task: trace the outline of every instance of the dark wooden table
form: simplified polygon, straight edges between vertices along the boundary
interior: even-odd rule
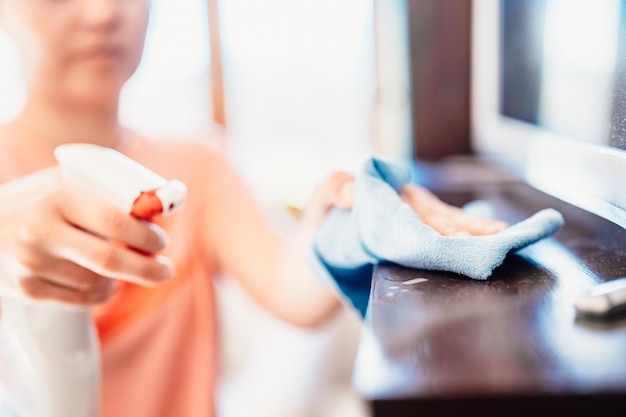
[[[626,320],[618,318],[607,322],[583,320],[577,317],[572,303],[595,283],[626,276],[626,231],[614,224],[541,193],[522,183],[480,184],[470,188],[437,192],[442,199],[457,205],[478,199],[488,200],[495,206],[498,217],[514,223],[545,207],[554,207],[564,214],[567,224],[556,235],[508,256],[488,281],[477,281],[456,274],[409,269],[390,264],[379,265],[374,272],[370,304],[356,362],[353,381],[357,390],[372,402],[375,416],[501,416],[530,415],[596,416],[611,412],[626,416]]]

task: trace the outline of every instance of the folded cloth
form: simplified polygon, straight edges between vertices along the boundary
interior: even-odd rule
[[[403,167],[379,158],[369,158],[355,176],[355,196],[352,210],[336,208],[329,213],[317,235],[313,247],[313,265],[319,274],[333,283],[364,318],[368,302],[373,268],[377,263],[385,261],[413,268],[454,272],[474,279],[486,280],[509,252],[527,246],[556,232],[564,223],[563,216],[555,209],[544,209],[496,234],[483,236],[443,236],[422,221],[409,205],[400,199],[398,190],[410,181],[410,171]]]

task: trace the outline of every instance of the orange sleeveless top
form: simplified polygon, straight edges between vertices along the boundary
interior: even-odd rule
[[[207,163],[200,172],[189,159],[193,158],[185,148],[188,144],[161,142],[148,142],[135,137],[127,152],[129,156],[166,178],[182,180],[188,188],[188,196],[184,209],[163,218],[156,217],[154,222],[163,228],[168,235],[169,243],[163,254],[173,261],[176,272],[175,279],[151,288],[142,287],[131,283],[119,282],[116,294],[107,303],[94,309],[94,318],[102,345],[103,385],[102,390],[102,417],[132,416],[137,417],[211,417],[215,415],[214,392],[216,373],[216,346],[217,332],[213,283],[214,261],[205,240],[199,238],[199,221],[209,208],[204,206],[207,201],[201,197],[210,186],[206,181],[230,174],[221,172],[212,172],[211,168],[222,165]]]

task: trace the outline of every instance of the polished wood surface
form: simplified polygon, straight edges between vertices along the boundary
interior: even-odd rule
[[[355,368],[354,383],[359,392],[373,400],[376,415],[417,415],[419,410],[439,415],[521,415],[538,410],[570,408],[570,415],[595,415],[599,410],[619,406],[626,411],[626,320],[620,319],[604,322],[583,320],[576,316],[573,302],[596,283],[626,276],[626,232],[621,227],[541,193],[522,183],[480,184],[470,189],[438,192],[441,198],[457,206],[478,199],[490,201],[494,206],[498,217],[514,223],[545,207],[554,207],[564,214],[567,224],[555,235],[508,256],[488,281],[477,281],[456,274],[410,269],[390,264],[379,265],[374,272],[370,305]]]

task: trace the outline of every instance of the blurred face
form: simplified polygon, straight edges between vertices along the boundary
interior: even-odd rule
[[[20,50],[30,92],[43,93],[53,98],[76,104],[101,104],[117,99],[121,87],[137,68],[142,54],[150,7],[150,0],[0,0],[0,22],[6,31],[17,43]]]

